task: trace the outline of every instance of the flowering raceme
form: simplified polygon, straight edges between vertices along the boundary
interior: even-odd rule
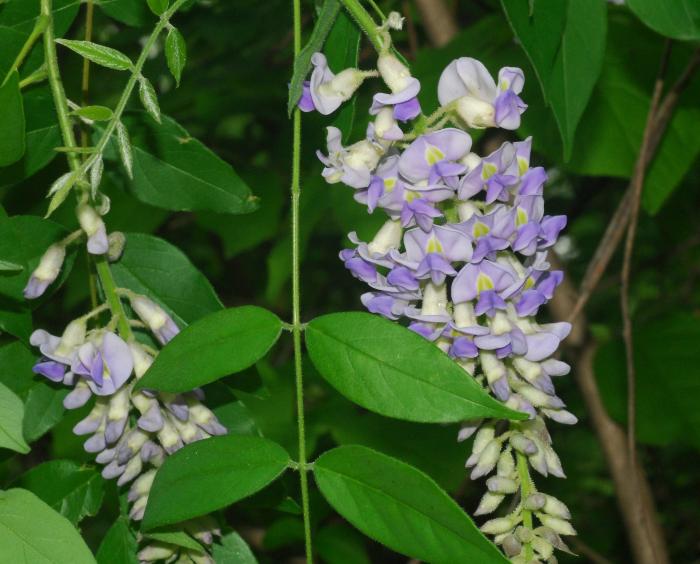
[[[114,319],[107,327],[88,330],[88,321],[108,309],[105,304],[85,315],[70,322],[60,337],[39,329],[31,335],[30,343],[39,349],[42,356],[33,369],[35,373],[73,388],[63,401],[66,409],[75,409],[85,406],[94,396],[94,402],[88,415],[74,426],[73,433],[87,438],[83,445],[86,451],[95,454],[95,461],[104,466],[102,474],[105,479],[116,479],[119,486],[131,483],[127,500],[132,504],[128,515],[135,520],[142,520],[156,471],[166,456],[188,444],[211,436],[226,434],[227,430],[202,402],[204,396],[200,389],[184,394],[155,393],[146,390],[134,391],[132,386],[149,368],[158,352],[149,346],[132,339],[128,342],[113,331]],[[173,319],[157,304],[145,296],[118,288],[118,293],[129,300],[130,305],[143,324],[161,345],[166,344],[180,331]],[[38,297],[58,275],[68,242],[63,242],[49,247],[24,291],[27,297]],[[174,559],[179,555],[197,563],[213,562],[212,557],[163,543],[151,543],[139,552],[141,562]],[[199,518],[185,523],[185,528],[200,541],[210,545],[219,528],[209,518]],[[86,229],[88,250],[97,247],[107,253],[107,239],[103,222],[87,221],[90,226],[98,222],[99,226],[92,234]],[[95,219],[96,212],[84,212],[85,217]],[[78,232],[71,237],[71,241],[81,236]]]
[[[537,491],[529,473],[530,467],[545,476],[565,477],[546,427],[546,419],[570,425],[577,421],[555,392],[552,378],[568,374],[569,366],[554,357],[560,342],[571,331],[568,323],[538,324],[536,315],[562,281],[562,272],[551,270],[546,256],[566,224],[566,217],[545,215],[543,194],[547,176],[543,167],[530,167],[531,139],[504,143],[489,155],[481,156],[472,151],[472,139],[465,129],[492,127],[516,130],[526,106],[519,96],[525,79],[519,68],[503,67],[496,82],[481,62],[465,56],[450,63],[439,78],[438,94],[441,107],[429,117],[423,116],[417,97],[421,84],[391,51],[388,42],[378,59],[377,70],[391,93],[376,93],[369,113],[375,117],[364,139],[343,147],[339,129],[327,127],[327,153],[318,153],[328,183],[343,183],[355,190],[354,197],[372,213],[379,209],[389,217],[371,241],[362,242],[354,231],[348,236],[354,246],[339,253],[347,269],[371,289],[360,298],[368,310],[392,320],[404,320],[410,329],[433,342],[507,405],[528,415],[527,421],[497,426],[495,421],[468,421],[458,436],[461,441],[474,434],[473,450],[467,461],[472,480],[488,476],[486,490],[475,515],[492,514],[509,494],[519,495],[508,514],[483,523],[482,530],[491,535],[513,562],[554,561],[553,548],[567,550],[560,536],[575,534],[567,507],[559,500]],[[302,110],[322,109],[302,99]],[[332,76],[322,55],[316,54],[326,73]],[[360,71],[349,69],[340,72],[354,76]]]

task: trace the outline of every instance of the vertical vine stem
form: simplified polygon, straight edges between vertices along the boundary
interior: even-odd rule
[[[520,501],[523,505],[528,497],[532,492],[532,481],[530,477],[528,463],[526,456],[520,452],[516,452],[517,468],[520,484]],[[529,530],[533,530],[533,523],[532,512],[523,507],[522,514],[523,522],[523,526]],[[525,559],[528,563],[533,557],[533,548],[530,542],[525,543]]]
[[[304,405],[304,388],[302,362],[302,347],[301,338],[302,328],[300,310],[300,201],[301,117],[299,108],[295,108],[293,115],[293,135],[291,197],[292,263],[292,328],[294,355],[297,412],[299,473],[304,527],[306,562],[313,564],[313,554],[311,534],[308,477],[308,468],[306,456]],[[301,0],[293,0],[294,56],[298,56],[301,50]]]

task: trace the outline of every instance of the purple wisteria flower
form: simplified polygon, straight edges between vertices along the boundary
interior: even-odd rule
[[[133,361],[129,347],[120,337],[111,332],[106,331],[94,341],[88,341],[79,348],[71,366],[72,372],[85,378],[89,387],[94,394],[99,396],[112,395],[127,381],[133,371]]]
[[[179,333],[179,328],[170,316],[157,304],[145,296],[134,294],[130,296],[130,303],[135,312],[162,345],[166,344]]]
[[[23,291],[25,299],[35,299],[44,294],[46,290],[57,278],[60,273],[65,257],[65,246],[58,244],[54,244],[49,247],[42,256],[38,265],[31,275]]]
[[[452,62],[442,73],[438,86],[438,99],[443,106],[455,102],[458,115],[472,128],[495,127],[514,130],[520,126],[520,117],[527,107],[518,95],[522,90],[524,83],[524,75],[521,69],[513,67],[504,67],[499,72],[497,85],[491,75],[482,63],[473,58],[463,57]]]

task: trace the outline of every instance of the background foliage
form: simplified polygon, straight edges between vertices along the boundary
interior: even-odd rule
[[[226,307],[255,303],[289,319],[290,238],[287,202],[291,131],[286,106],[291,64],[291,13],[287,0],[193,2],[176,21],[188,48],[186,68],[178,88],[161,56],[148,60],[145,71],[159,95],[162,127],[147,119],[134,99],[126,120],[134,145],[133,181],[112,165],[102,183],[112,202],[109,227],[127,232],[126,252],[114,271],[119,284],[158,299],[183,326]],[[424,86],[420,99],[425,108],[436,106],[435,82],[444,66],[456,56],[478,56],[491,71],[508,64],[526,71],[524,132],[534,136],[536,161],[550,169],[550,211],[569,215],[568,236],[557,250],[574,281],[579,281],[634,168],[665,36],[674,38],[667,75],[678,76],[700,40],[700,8],[690,0],[675,2],[632,0],[622,7],[595,0],[480,0],[451,3],[461,32],[444,48],[431,47],[415,4],[386,0],[382,8],[404,10],[409,22],[398,43]],[[117,487],[101,479],[71,429],[82,413],[63,413],[63,390],[31,375],[34,353],[27,346],[32,326],[59,332],[88,300],[84,255],[69,256],[72,277],[34,313],[20,298],[24,280],[16,267],[31,270],[47,245],[77,226],[69,205],[58,209],[50,222],[40,221],[46,210],[45,192],[65,166],[52,147],[62,145],[46,83],[20,89],[18,83],[41,65],[41,53],[36,47],[0,92],[0,226],[0,302],[0,487],[0,548],[4,524],[15,505],[37,503],[13,487],[29,490],[75,525],[99,562],[133,562],[134,534],[121,516]],[[646,177],[633,271],[632,302],[635,328],[640,456],[652,484],[673,562],[689,562],[700,557],[698,508],[700,428],[696,397],[700,391],[699,226],[700,79],[689,83]],[[307,423],[309,456],[335,445],[365,444],[425,471],[470,512],[482,492],[467,480],[463,466],[470,445],[456,443],[458,425],[405,422],[360,410],[324,382],[307,361]],[[303,268],[302,301],[305,321],[330,312],[360,309],[360,286],[336,258],[349,230],[370,237],[383,221],[353,203],[350,189],[324,184],[314,151],[323,145],[325,118],[304,116],[302,227]],[[569,480],[549,479],[546,488],[571,506],[585,555],[590,547],[613,562],[627,562],[630,553],[615,502],[614,487],[574,380],[563,382],[561,393],[581,422],[576,428],[556,429],[554,436]],[[290,338],[283,336],[265,359],[205,388],[219,419],[237,435],[266,437],[283,446],[294,459],[296,446]],[[215,554],[218,562],[254,562],[246,542],[260,562],[284,562],[302,555],[303,535],[296,480],[290,473],[225,512],[230,531]],[[615,259],[587,308],[590,328],[600,345],[594,364],[604,402],[612,417],[624,424],[626,414],[625,368],[619,309],[619,258]],[[312,514],[319,556],[331,564],[405,561],[403,557],[355,532],[314,489]],[[154,18],[142,0],[100,0],[95,13],[95,39],[134,57]],[[39,0],[10,0],[0,7],[0,76],[4,76],[32,28]],[[343,14],[330,31],[326,49],[332,69],[355,64],[360,33]],[[71,38],[83,37],[84,14],[76,0],[55,1],[56,33]],[[116,73],[94,65],[90,101],[113,107]],[[60,60],[68,97],[79,98],[82,60],[63,49]],[[318,487],[343,479],[333,466],[344,456],[364,456],[349,445],[319,460]],[[363,131],[368,120],[350,104],[333,119],[345,131]],[[275,476],[287,461],[271,448],[264,466]],[[75,532],[65,521],[49,524],[45,524],[68,539]],[[311,31],[316,5],[304,3],[305,30]],[[482,135],[481,148],[498,146],[500,131]],[[308,344],[329,338],[319,319]],[[180,38],[172,37],[153,51],[177,49]],[[117,146],[108,148],[107,158],[117,161]],[[364,47],[359,52],[359,66],[371,53]],[[243,341],[241,348],[270,346]],[[230,502],[243,496],[230,491]]]

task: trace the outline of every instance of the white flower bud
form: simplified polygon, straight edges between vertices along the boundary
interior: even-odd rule
[[[466,167],[468,172],[476,168],[482,161],[481,157],[477,154],[473,152],[470,152],[458,161]]]
[[[526,455],[531,455],[536,453],[538,449],[534,442],[523,435],[524,434],[517,433],[510,437],[509,441],[515,450],[522,453]]]
[[[515,471],[515,461],[512,454],[506,449],[500,456],[497,465],[497,475],[504,477],[509,477],[513,475]]]
[[[104,225],[102,218],[99,215],[89,204],[81,204],[77,210],[77,215],[79,223],[84,232],[90,237],[99,231]]]
[[[516,521],[513,517],[503,517],[490,520],[485,523],[480,527],[481,531],[487,534],[496,535],[509,532],[513,529]]]
[[[389,106],[385,106],[379,110],[374,122],[374,129],[376,136],[380,139],[396,140],[404,135],[398,127],[397,122],[393,114],[393,107]]]
[[[501,443],[497,440],[493,440],[483,450],[476,465],[472,471],[470,476],[472,480],[474,480],[491,472],[495,466],[499,457],[501,449]]]
[[[458,442],[463,442],[474,434],[478,429],[482,422],[482,419],[466,422],[462,427],[458,433]]]
[[[493,476],[487,480],[486,485],[490,492],[498,494],[511,494],[516,492],[518,488],[518,484],[512,479],[499,476]]]
[[[493,335],[501,335],[510,332],[512,328],[507,316],[505,312],[501,311],[497,311],[493,318],[489,322],[490,329]]]
[[[460,118],[470,127],[478,129],[495,126],[495,110],[492,104],[470,96],[466,96],[459,98],[456,102],[456,111]]]
[[[537,513],[537,517],[542,523],[544,525],[560,535],[577,535],[576,531],[568,521],[543,513]]]
[[[495,435],[495,429],[493,425],[484,425],[478,432],[475,437],[472,449],[472,454],[480,454],[489,443],[494,439]]]
[[[522,526],[518,526],[515,531],[515,535],[518,540],[524,543],[530,543],[533,537],[533,532],[530,528]]]
[[[372,241],[368,245],[369,253],[382,255],[386,254],[390,249],[394,249],[399,247],[403,233],[403,229],[399,220],[387,220],[377,233]]]
[[[128,462],[124,471],[119,478],[117,482],[118,487],[123,485],[123,484],[127,483],[139,475],[142,469],[143,465],[141,458],[138,456],[134,456]]]
[[[122,254],[125,246],[126,240],[124,233],[116,231],[109,234],[108,238],[108,242],[109,246],[107,255],[110,262],[114,262],[118,261]]]
[[[555,497],[549,495],[545,495],[545,502],[543,506],[543,510],[548,514],[562,519],[569,520],[571,519],[571,515],[570,511],[566,505]]]
[[[115,421],[120,420],[128,416],[129,410],[130,409],[129,394],[128,390],[124,389],[111,396],[109,402],[108,421]]]
[[[140,476],[135,480],[130,489],[130,495],[133,491],[134,497],[143,497],[148,495],[149,493],[156,474],[156,469],[151,469]]]
[[[470,302],[464,302],[454,305],[454,316],[455,326],[459,328],[472,327],[478,324],[474,311],[474,305]]]
[[[546,495],[542,493],[537,492],[528,496],[523,505],[524,509],[531,511],[538,511],[543,507],[546,502]]]
[[[405,18],[401,16],[397,11],[393,11],[389,13],[386,22],[386,24],[389,29],[397,30],[401,30],[403,27],[403,23]]]
[[[562,478],[566,478],[561,462],[558,456],[551,446],[545,444],[544,449],[544,456],[549,473],[557,477]]]
[[[325,96],[339,96],[343,101],[347,101],[352,96],[362,83],[366,75],[356,68],[347,68],[336,75],[330,81],[319,86],[320,93]]]
[[[516,556],[520,553],[522,549],[522,545],[517,539],[514,535],[507,535],[503,540],[501,544],[505,552],[508,557],[512,557]]]
[[[162,328],[168,322],[168,317],[164,310],[153,301],[141,295],[134,295],[130,300],[131,305],[134,310],[141,319],[151,330],[155,332]]]
[[[469,219],[475,214],[479,212],[479,208],[471,201],[467,201],[465,202],[460,202],[457,207],[458,215],[461,222],[467,221]]]
[[[480,359],[483,372],[485,375],[488,382],[492,383],[501,378],[506,376],[506,368],[504,363],[500,360],[497,357],[494,353],[485,351],[480,351]]]
[[[504,495],[499,494],[488,491],[483,495],[477,508],[475,512],[475,516],[489,514],[496,510],[505,497]]]
[[[65,259],[65,248],[59,244],[53,244],[47,248],[40,260],[38,265],[31,275],[30,280],[24,293],[28,299],[33,299],[40,296],[48,285],[54,282],[59,275]]]
[[[535,381],[537,377],[542,374],[542,369],[539,363],[527,360],[523,357],[519,356],[513,359],[512,364],[521,376],[530,382]]]
[[[547,559],[551,557],[555,548],[546,540],[540,537],[534,536],[531,542],[531,544],[534,549],[543,559]]]
[[[397,93],[403,91],[410,83],[411,75],[409,69],[393,54],[386,52],[380,55],[377,63],[377,67],[382,78],[393,93]]]
[[[350,168],[358,170],[362,170],[366,169],[370,171],[375,170],[382,155],[382,149],[377,145],[365,139],[354,144],[348,147],[346,155],[343,158],[343,163]]]
[[[160,560],[166,560],[174,556],[178,550],[176,546],[159,543],[155,543],[148,546],[138,552],[138,557],[140,561],[147,562],[152,562]]]

